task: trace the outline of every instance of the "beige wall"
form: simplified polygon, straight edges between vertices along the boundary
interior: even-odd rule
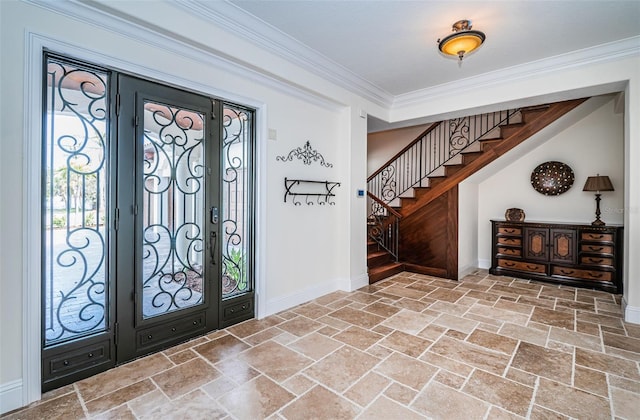
[[[430,124],[424,124],[422,125],[395,129],[372,133],[367,134],[367,176],[369,176],[383,165],[390,159],[406,146],[414,140],[424,131],[428,128]]]

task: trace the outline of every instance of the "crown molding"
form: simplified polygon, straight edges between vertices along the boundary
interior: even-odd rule
[[[487,87],[530,78],[562,70],[570,69],[599,63],[603,63],[640,55],[640,36],[629,38],[543,59],[490,72],[484,74],[439,85],[396,96],[392,108],[401,108],[436,99],[451,94],[454,90],[457,94],[474,89]]]
[[[174,0],[174,3],[193,15],[206,18],[227,31],[235,34],[262,48],[330,82],[385,108],[389,108],[393,102],[393,95],[361,77],[304,44],[244,10],[229,1],[183,0]]]
[[[226,0],[222,1],[192,0],[173,0],[173,5],[190,14],[207,19],[223,29],[320,77],[390,111],[434,100],[450,94],[521,80],[553,72],[640,55],[640,36],[633,37],[519,65],[395,96],[353,73],[319,53]],[[163,49],[169,50],[173,53],[213,65],[224,70],[233,72],[248,79],[283,91],[291,95],[333,110],[340,110],[345,104],[244,61],[215,49],[157,27],[128,18],[115,15],[98,2],[82,0],[54,1],[45,0],[22,0],[29,3]]]
[[[335,112],[344,109],[345,104],[271,73],[215,49],[148,23],[131,19],[127,16],[120,16],[106,9],[98,2],[79,0],[53,1],[48,0],[22,0],[24,2],[108,31],[188,59],[208,64],[227,72],[232,73],[261,85],[269,87]],[[217,87],[214,93],[210,86],[204,93],[211,94],[228,99],[230,93],[221,89],[224,87]],[[247,98],[248,105],[260,102],[253,99]],[[150,69],[143,75],[150,76],[155,72]],[[114,63],[99,63],[105,65],[114,65]],[[122,70],[128,70],[125,66]],[[237,93],[231,96],[237,97]],[[137,70],[142,67],[136,66]]]

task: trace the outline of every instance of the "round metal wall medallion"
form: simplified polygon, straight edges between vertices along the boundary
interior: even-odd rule
[[[561,162],[555,161],[550,161],[538,165],[533,171],[531,175],[531,183],[534,189],[540,193],[546,195],[559,195],[570,189],[574,182],[575,177],[571,168],[567,165]]]

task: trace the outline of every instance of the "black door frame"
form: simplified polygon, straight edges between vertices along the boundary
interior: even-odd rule
[[[117,225],[116,240],[117,323],[115,329],[117,363],[122,363],[218,328],[218,310],[221,289],[220,282],[221,274],[219,256],[209,257],[218,251],[215,241],[220,237],[220,223],[213,224],[209,212],[220,207],[220,190],[219,183],[220,163],[219,118],[215,118],[221,103],[207,97],[161,84],[125,75],[118,75],[119,107],[116,118],[118,122],[117,171],[118,188],[116,202]],[[146,100],[195,111],[205,115],[204,164],[205,201],[202,208],[204,289],[203,304],[143,320],[141,307],[142,243],[142,201],[142,145],[144,138],[144,104]],[[131,147],[123,143],[131,140]],[[128,181],[133,178],[135,182]]]

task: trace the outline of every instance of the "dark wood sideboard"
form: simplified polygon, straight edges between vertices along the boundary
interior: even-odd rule
[[[500,275],[565,284],[578,287],[593,288],[615,293],[622,293],[622,250],[623,226],[593,226],[589,224],[556,223],[538,222],[516,222],[492,220],[492,259],[491,274]]]

